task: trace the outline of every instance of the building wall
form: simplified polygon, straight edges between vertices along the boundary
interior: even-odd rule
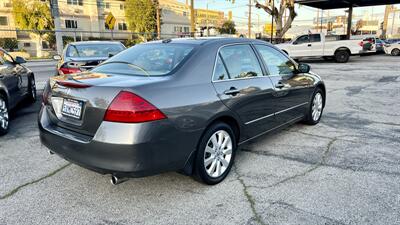
[[[15,29],[15,25],[14,18],[12,14],[11,0],[0,0],[0,20],[3,22],[5,22],[5,24],[0,24],[0,29],[8,29],[13,30]],[[0,38],[16,38],[17,36],[16,32],[14,31],[8,31],[0,30]]]

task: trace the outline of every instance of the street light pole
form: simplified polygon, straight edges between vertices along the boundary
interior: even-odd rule
[[[209,35],[209,31],[208,16],[208,7],[209,1],[207,0],[206,3],[206,24],[207,34],[207,38]]]

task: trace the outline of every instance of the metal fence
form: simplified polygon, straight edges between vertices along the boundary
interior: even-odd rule
[[[0,47],[10,52],[24,56],[26,58],[50,58],[57,53],[56,35],[60,36],[62,40],[62,49],[67,44],[72,42],[102,40],[100,41],[119,41],[127,47],[129,47],[139,43],[158,39],[157,33],[138,33],[126,31],[124,32],[107,31],[103,32],[99,32],[80,30],[64,30],[60,31],[44,30],[24,30],[0,29]],[[177,33],[171,34],[161,33],[161,39],[180,38],[198,36],[203,36],[203,33]]]

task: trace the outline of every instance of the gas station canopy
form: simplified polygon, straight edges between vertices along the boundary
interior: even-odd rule
[[[399,4],[400,0],[295,0],[295,3],[324,10],[332,9],[345,8],[354,7],[375,6],[380,5]]]
[[[385,5],[396,4],[400,3],[400,0],[295,0],[295,4],[296,3],[307,6],[324,10],[344,8],[348,8],[347,34],[347,38],[350,38],[351,32],[353,7],[375,6],[380,5]]]

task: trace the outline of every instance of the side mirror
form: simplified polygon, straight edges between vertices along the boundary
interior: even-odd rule
[[[295,41],[291,44],[295,45],[299,44]]]
[[[310,66],[308,64],[300,63],[299,65],[298,63],[298,67],[297,69],[299,73],[306,73],[310,72]]]
[[[20,64],[26,63],[26,61],[23,57],[17,56],[16,55],[15,62],[15,63]]]
[[[53,58],[53,60],[58,60],[56,61],[61,60],[61,56],[59,55],[54,55]]]

